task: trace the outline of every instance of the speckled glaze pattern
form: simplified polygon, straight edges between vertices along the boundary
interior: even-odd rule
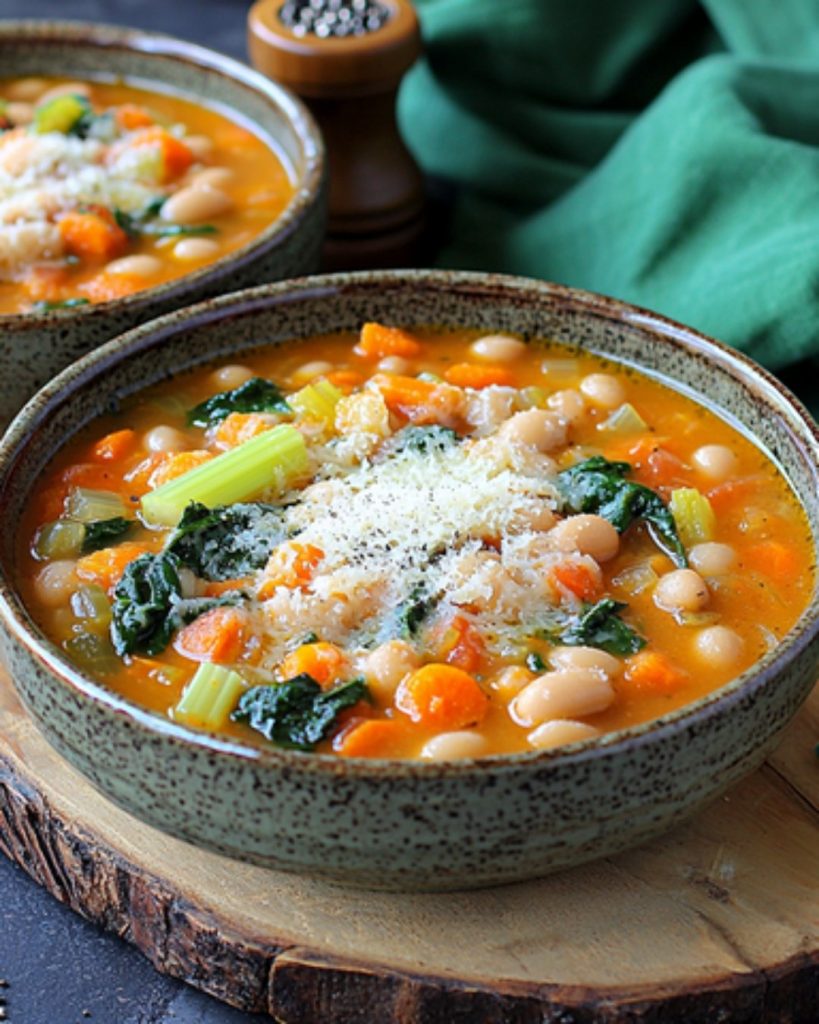
[[[131,704],[71,667],[32,623],[15,593],[13,538],[7,530],[0,549],[0,615],[12,672],[20,694],[52,744],[115,801],[160,829],[231,856],[354,885],[398,889],[449,889],[481,886],[534,877],[642,842],[684,818],[759,765],[812,687],[819,655],[819,598],[817,594],[792,632],[754,668],[721,690],[657,721],[567,748],[444,764],[355,760],[246,747],[182,728]],[[177,371],[263,343],[274,346],[315,332],[357,328],[366,319],[517,331],[528,337],[552,337],[642,367],[718,407],[778,461],[807,510],[815,543],[819,537],[819,435],[798,402],[748,359],[679,325],[612,300],[530,280],[477,274],[417,271],[368,273],[299,279],[212,300],[137,328],[80,361],[39,393],[17,418],[0,449],[0,503],[9,523],[17,522],[33,481],[48,458],[78,428],[128,395]]]
[[[174,281],[100,305],[44,314],[0,315],[0,430],[38,388],[71,362],[125,330],[158,315],[212,295],[312,271],[318,268],[326,217],[326,181],[323,142],[310,113],[290,92],[240,63],[198,46],[153,33],[79,23],[78,22],[0,22],[0,77],[52,75],[82,78],[126,78],[146,87],[170,91],[240,117],[271,142],[292,172],[297,189],[288,207],[273,224],[249,244],[211,264]]]

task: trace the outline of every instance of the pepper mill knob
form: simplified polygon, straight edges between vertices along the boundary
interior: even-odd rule
[[[395,115],[396,93],[402,77],[419,56],[421,48],[418,18],[409,0],[258,0],[249,12],[249,54],[254,67],[298,93],[312,111],[322,131],[328,153],[330,177],[328,229],[324,252],[325,270],[412,265],[418,262],[424,219],[424,191],[422,175],[398,132]]]

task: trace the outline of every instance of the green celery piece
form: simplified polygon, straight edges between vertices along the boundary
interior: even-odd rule
[[[241,694],[246,687],[243,678],[236,672],[223,666],[210,663],[202,663],[185,689],[179,702],[174,709],[174,720],[197,727],[215,730],[223,728],[227,724],[230,714],[236,706]]]
[[[68,134],[82,118],[90,114],[91,109],[87,99],[78,95],[70,94],[56,97],[52,100],[37,107],[34,116],[34,129],[36,133],[41,134],[52,132],[59,132],[63,134]]]
[[[669,502],[669,507],[680,538],[685,547],[689,548],[699,543],[711,541],[715,538],[716,517],[709,499],[697,489],[685,487],[672,490]]]
[[[268,489],[281,491],[307,468],[307,449],[302,435],[290,425],[280,425],[263,433],[162,485],[142,498],[142,514],[150,525],[176,526],[190,502],[197,502],[210,507],[233,504],[251,498]]]
[[[336,406],[343,396],[342,392],[327,380],[318,380],[314,383],[310,383],[288,398],[288,405],[301,416],[312,419],[330,426],[334,423]]]

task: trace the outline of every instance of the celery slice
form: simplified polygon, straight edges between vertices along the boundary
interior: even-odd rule
[[[66,510],[66,515],[83,523],[108,520],[115,518],[124,518],[128,517],[128,511],[120,496],[113,492],[74,487],[71,492],[68,499]]]
[[[320,379],[307,385],[292,395],[288,397],[288,404],[295,410],[298,415],[321,422],[328,426],[333,425],[336,406],[343,396],[341,391],[327,380]]]
[[[308,461],[306,445],[300,432],[290,425],[281,425],[261,434],[160,486],[142,498],[142,513],[147,523],[154,525],[176,526],[189,502],[197,502],[209,507],[228,505],[251,498],[266,490],[282,490],[306,470]]]
[[[201,663],[174,710],[174,719],[200,728],[219,729],[226,725],[230,714],[235,708],[239,697],[247,685],[237,672],[222,666],[211,663]]]
[[[696,544],[713,540],[715,534],[716,520],[715,514],[707,497],[694,488],[679,488],[672,491],[669,502],[669,507],[674,519],[677,531],[684,546],[688,548]]]
[[[74,558],[80,554],[85,534],[85,528],[81,523],[64,519],[61,519],[44,524],[38,531],[34,543],[34,555],[39,559],[48,560]]]
[[[597,429],[608,433],[614,436],[623,436],[636,433],[642,433],[648,430],[648,425],[631,403],[625,403],[613,411],[606,420],[599,424]]]
[[[106,633],[109,627],[112,617],[111,605],[104,590],[96,584],[80,586],[72,596],[70,602],[72,611],[76,618],[83,620],[85,629],[93,633]]]
[[[52,132],[68,133],[85,117],[91,113],[91,108],[87,100],[79,95],[69,94],[59,96],[39,106],[35,109],[33,126],[36,133],[41,134]]]

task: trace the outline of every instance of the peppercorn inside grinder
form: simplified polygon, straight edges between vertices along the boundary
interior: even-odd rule
[[[418,57],[421,48],[418,18],[409,0],[258,0],[249,12],[249,54],[254,67],[292,89],[306,102],[321,128],[327,149],[330,175],[328,228],[323,257],[324,268],[334,270],[414,265],[420,260],[424,217],[424,188],[421,173],[398,132],[395,115],[396,94],[402,77]]]

